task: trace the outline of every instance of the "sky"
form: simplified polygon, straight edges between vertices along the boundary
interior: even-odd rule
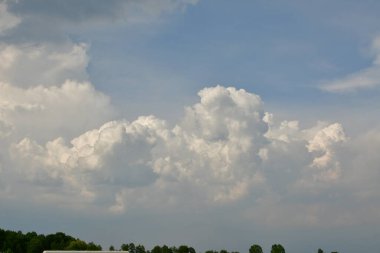
[[[246,252],[252,244],[260,244],[268,253],[272,244],[281,243],[288,252],[338,251],[348,253],[377,251],[380,245],[380,155],[380,2],[373,0],[270,1],[256,0],[107,0],[0,0],[0,228],[47,234],[59,231],[109,247],[131,242],[151,248],[155,245],[191,245],[200,253],[210,249]]]

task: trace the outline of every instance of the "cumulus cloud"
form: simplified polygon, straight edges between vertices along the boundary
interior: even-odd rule
[[[343,92],[351,92],[363,89],[367,89],[374,88],[380,86],[380,37],[378,37],[373,40],[371,51],[374,55],[374,59],[371,66],[367,68],[361,70],[355,73],[350,74],[342,78],[339,78],[322,84],[321,89],[330,92],[340,93]]]
[[[67,137],[72,137],[90,128],[97,127],[114,116],[114,110],[108,97],[95,89],[93,85],[87,81],[87,73],[86,69],[88,63],[87,48],[86,44],[74,44],[70,43],[55,45],[45,43],[36,45],[28,44],[13,45],[7,44],[0,44],[0,138],[5,138],[13,140],[27,136],[38,141],[45,141],[58,136]]]
[[[113,115],[113,110],[108,97],[96,90],[90,83],[86,82],[67,81],[59,86],[51,86],[47,87],[39,86],[27,88],[20,88],[7,83],[0,83],[0,129],[3,136],[8,135],[12,132],[12,138],[27,136],[40,140],[44,140],[58,136],[72,136],[91,127],[99,125]]]
[[[223,200],[233,200],[246,194],[247,185],[249,181],[255,179],[255,163],[259,163],[259,158],[257,154],[262,137],[249,134],[258,131],[265,132],[265,124],[261,121],[260,100],[257,96],[231,88],[216,87],[212,89],[205,89],[200,92],[201,103],[187,109],[184,122],[170,130],[164,121],[151,117],[142,117],[131,123],[123,122],[111,122],[106,124],[99,129],[90,131],[71,141],[72,147],[67,147],[61,137],[48,143],[43,147],[28,139],[24,139],[14,147],[13,152],[28,158],[26,163],[35,164],[36,168],[45,167],[56,176],[56,169],[64,172],[72,179],[72,168],[76,171],[98,171],[111,180],[120,180],[124,177],[123,185],[128,181],[136,183],[139,179],[129,180],[129,176],[138,177],[142,170],[142,175],[154,177],[160,176],[169,181],[174,180],[186,183],[192,182],[202,188],[210,184],[210,195],[206,197],[216,201]],[[256,141],[257,137],[257,145],[251,145]],[[141,178],[142,182],[147,179]]]
[[[165,121],[152,116],[140,117],[134,121],[111,121],[98,128],[86,132],[68,142],[62,137],[40,144],[33,139],[27,138],[13,144],[11,150],[17,172],[33,185],[46,181],[58,182],[62,189],[56,193],[60,199],[70,193],[77,192],[76,200],[83,198],[93,204],[114,212],[123,212],[131,208],[165,208],[199,206],[227,205],[252,197],[259,199],[265,198],[265,192],[281,192],[276,186],[295,185],[299,182],[313,182],[321,176],[326,184],[329,180],[340,180],[336,173],[337,158],[335,151],[337,144],[347,140],[340,124],[321,124],[309,129],[300,129],[298,122],[292,121],[277,122],[271,114],[265,113],[260,97],[244,90],[230,87],[217,86],[203,89],[199,93],[200,101],[185,110],[185,114],[182,120],[172,127]],[[287,179],[277,177],[287,173],[286,166],[290,167],[294,173]]]
[[[334,160],[334,150],[333,146],[347,140],[341,124],[335,123],[324,128],[319,131],[315,135],[308,143],[307,147],[309,152],[316,152],[322,154],[314,159],[313,160],[311,167],[319,169],[326,169],[320,173],[320,179],[325,180],[334,180],[340,177],[341,171],[339,162]]]
[[[163,128],[163,122],[153,117],[142,117],[131,123],[125,122],[110,122],[97,129],[85,133],[72,140],[68,146],[62,138],[58,138],[42,146],[27,137],[12,147],[12,153],[22,158],[19,168],[23,168],[28,163],[27,179],[36,182],[47,180],[57,181],[62,183],[63,192],[78,192],[83,199],[98,197],[98,201],[113,201],[113,196],[106,192],[102,192],[97,186],[104,184],[112,188],[112,184],[118,189],[125,187],[140,187],[151,183],[156,177],[150,165],[154,148],[160,140],[164,138],[166,129]],[[19,173],[24,174],[23,169]]]
[[[28,44],[14,45],[4,44],[0,45],[0,81],[5,82],[22,87],[27,87],[41,85],[46,86],[62,84],[66,79],[72,79],[80,81],[84,81],[88,78],[86,70],[88,64],[87,47],[85,44],[70,44],[57,46],[47,44],[33,45]]]

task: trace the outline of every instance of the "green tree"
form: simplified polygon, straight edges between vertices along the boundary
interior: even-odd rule
[[[187,252],[192,253],[196,253],[195,249],[193,247],[189,247],[189,251]]]
[[[44,248],[44,243],[45,239],[43,236],[39,236],[35,235],[37,236],[31,238],[28,243],[27,246],[27,253],[39,253],[43,252],[45,247]]]
[[[177,253],[189,253],[189,247],[185,245],[180,245],[182,246],[179,246],[178,250],[177,248]]]
[[[284,247],[280,244],[275,244],[273,245],[272,246],[271,253],[285,253],[285,251]]]
[[[318,251],[318,253],[324,253],[324,251],[323,250],[319,248]]]
[[[136,246],[135,253],[146,253],[145,247],[143,245],[139,244],[140,245]]]
[[[161,249],[161,252],[164,253],[173,253],[172,249],[170,249],[167,245],[163,245]]]
[[[40,253],[46,250],[101,250],[101,246],[96,245],[92,242],[88,244],[85,242],[67,235],[61,232],[54,234],[46,235],[39,235],[35,232],[29,232],[24,234],[20,231],[16,232],[7,230],[7,231],[0,229],[0,253]]]
[[[4,242],[3,247],[6,250],[8,250],[12,252],[13,253],[21,253],[26,252],[26,242],[25,237],[22,233],[21,231],[17,232],[11,231],[7,231]]]
[[[136,247],[134,243],[130,243],[128,246],[129,250],[129,253],[136,253]]]
[[[0,250],[2,253],[5,249],[4,248],[4,244],[6,233],[3,229],[0,229]]]
[[[172,246],[171,248],[170,246],[170,251],[173,253],[178,253],[178,248],[174,246]]]
[[[255,244],[251,246],[249,250],[249,253],[263,253],[263,251],[261,247],[262,246],[260,246],[256,244]]]
[[[58,233],[47,235],[46,238],[47,249],[56,250],[62,250],[66,249],[69,245],[71,241],[75,240],[74,238],[65,234],[61,232],[56,232]]]
[[[112,244],[109,248],[109,251],[115,251],[115,249],[113,245]]]
[[[176,249],[174,246],[173,248],[173,252],[178,253],[196,253],[194,248],[190,247],[186,245],[182,245],[178,247],[180,248]]]
[[[65,250],[86,250],[87,248],[87,244],[85,242],[78,239],[71,241]]]
[[[99,245],[97,245],[93,242],[89,242],[91,243],[88,243],[87,248],[87,250],[94,251],[101,251],[102,249],[103,248]]]
[[[127,244],[122,244],[121,246],[121,250],[124,251],[129,251],[129,245]]]
[[[157,245],[158,246],[153,247],[153,250],[152,248],[151,253],[162,253],[162,248],[161,247]]]

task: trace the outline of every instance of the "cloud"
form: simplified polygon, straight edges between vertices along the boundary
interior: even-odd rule
[[[230,205],[248,199],[265,199],[275,194],[291,194],[292,187],[312,187],[316,179],[328,185],[331,180],[337,181],[341,178],[331,176],[337,168],[331,165],[339,164],[335,152],[346,139],[343,129],[339,124],[321,124],[309,129],[301,129],[296,121],[277,122],[271,114],[265,113],[260,97],[244,90],[231,87],[216,86],[202,89],[199,93],[200,101],[192,106],[186,108],[184,118],[172,127],[165,121],[152,116],[139,117],[134,121],[111,121],[98,128],[86,132],[74,138],[68,143],[61,137],[51,140],[42,145],[30,138],[13,143],[11,149],[13,163],[18,175],[31,185],[39,186],[45,194],[55,192],[57,198],[48,198],[54,203],[52,199],[70,201],[73,192],[78,193],[73,201],[78,204],[82,198],[88,205],[94,205],[104,210],[119,213],[138,208],[162,210],[207,206]],[[292,168],[292,176],[287,175],[288,171],[282,167]],[[41,182],[56,182],[47,185]]]
[[[0,137],[13,140],[27,136],[38,141],[51,139],[57,136],[72,137],[90,128],[97,127],[113,117],[115,113],[108,97],[99,91],[88,81],[87,68],[89,58],[87,54],[88,46],[82,43],[77,44],[69,43],[61,44],[42,43],[38,44],[0,44]]]
[[[44,43],[49,42],[56,45],[62,44],[66,41],[71,41],[73,37],[79,38],[83,38],[83,34],[92,31],[106,31],[103,29],[113,24],[113,29],[125,28],[144,27],[144,29],[154,26],[155,29],[173,14],[184,11],[189,6],[197,4],[198,0],[143,0],[139,1],[131,0],[122,1],[116,0],[87,0],[81,1],[69,0],[65,1],[53,0],[47,2],[40,0],[10,0],[1,3],[0,8],[0,34],[6,41],[14,44],[31,43]]]
[[[12,10],[20,15],[28,18],[28,20],[41,18],[46,19],[69,23],[88,23],[86,24],[119,21],[129,23],[141,23],[150,22],[157,19],[163,14],[172,12],[176,10],[182,10],[188,6],[196,4],[199,0],[146,0],[138,1],[130,0],[124,1],[112,0],[104,1],[100,0],[82,1],[68,0],[64,2],[57,0],[52,0],[48,2],[40,0],[20,0],[12,4]]]
[[[11,133],[12,129],[12,126],[7,122],[3,119],[0,119],[0,139],[1,139],[7,136]]]
[[[86,70],[88,64],[87,45],[83,44],[73,44],[69,43],[65,45],[51,45],[47,44],[31,45],[29,44],[13,45],[4,44],[0,45],[0,81],[23,87],[28,87],[40,85],[46,86],[62,84],[66,79],[81,81],[87,80],[88,76]]]
[[[17,26],[21,22],[21,18],[9,12],[8,9],[7,3],[5,1],[1,1],[3,2],[0,2],[0,35],[4,34],[7,31]]]
[[[59,135],[65,137],[74,135],[91,127],[97,126],[106,120],[111,118],[114,114],[109,98],[95,89],[90,83],[73,81],[68,80],[61,85],[48,87],[38,86],[27,88],[16,87],[7,83],[0,83],[0,131],[2,135],[12,139],[23,138],[25,135],[38,140],[46,140]]]
[[[66,138],[75,136],[91,128],[97,127],[115,116],[115,111],[108,96],[96,90],[94,86],[89,82],[86,69],[88,64],[87,45],[69,43],[57,45],[45,43],[39,44],[22,44],[16,45],[0,44],[0,138],[9,141],[20,140],[26,136],[38,141],[46,141],[59,136]]]
[[[371,66],[367,68],[361,70],[355,73],[350,74],[342,78],[338,78],[338,79],[327,82],[321,85],[320,89],[330,92],[338,93],[347,92],[353,92],[358,90],[375,88],[380,86],[380,37],[376,37],[373,42],[371,50],[374,56],[374,59]]]
[[[218,87],[205,89],[200,92],[201,102],[187,109],[183,122],[172,129],[168,128],[166,122],[152,117],[141,117],[131,123],[125,122],[110,122],[97,129],[84,133],[71,141],[71,147],[66,145],[61,137],[42,146],[27,138],[13,146],[12,152],[15,156],[15,160],[26,162],[18,167],[22,168],[27,164],[34,169],[28,169],[28,179],[38,182],[42,179],[61,180],[67,185],[82,192],[86,197],[99,195],[96,188],[91,193],[92,184],[98,180],[113,184],[120,185],[117,199],[119,204],[122,192],[134,191],[135,184],[148,184],[152,187],[175,188],[182,184],[197,188],[200,196],[203,187],[209,188],[209,192],[204,196],[204,201],[228,201],[238,199],[247,194],[248,185],[261,177],[255,173],[255,164],[260,162],[258,155],[260,142],[264,142],[263,137],[258,134],[251,134],[250,131],[264,133],[266,129],[261,117],[263,113],[260,107],[261,100],[257,96],[238,89]]]
[[[345,174],[347,182],[347,186],[354,190],[354,194],[362,201],[367,201],[371,202],[374,201],[380,203],[376,200],[380,198],[380,185],[377,183],[380,177],[380,171],[378,166],[380,159],[376,152],[380,147],[380,129],[375,128],[356,137],[355,139],[351,140],[351,145],[345,147],[344,151],[336,155],[341,156],[342,166],[346,169]]]
[[[54,181],[62,183],[62,192],[78,192],[80,198],[89,199],[97,197],[97,201],[112,201],[114,196],[109,196],[110,192],[101,191],[97,186],[104,184],[112,188],[112,184],[118,189],[125,187],[140,187],[150,183],[156,176],[150,167],[152,152],[159,141],[164,137],[166,129],[162,129],[164,122],[152,117],[142,117],[131,123],[125,122],[110,122],[97,129],[89,131],[72,140],[69,147],[62,138],[58,138],[41,146],[34,141],[26,138],[13,146],[12,153],[21,158],[20,168],[28,165],[27,178],[31,181],[37,183],[41,181]],[[25,174],[21,168],[20,174]]]
[[[367,216],[377,217],[374,201],[379,198],[377,183],[380,176],[377,169],[378,160],[375,155],[364,150],[376,150],[380,143],[378,131],[355,138],[348,138],[341,124],[320,122],[310,128],[302,128],[298,121],[278,121],[274,115],[266,112],[260,97],[244,90],[231,87],[217,86],[201,89],[198,102],[186,108],[183,118],[173,126],[154,116],[142,116],[131,122],[124,120],[110,121],[97,128],[86,130],[72,139],[58,134],[58,130],[48,142],[29,134],[20,134],[21,139],[9,138],[28,124],[9,124],[11,118],[4,118],[2,125],[3,139],[7,140],[0,151],[3,158],[10,154],[9,159],[3,160],[1,174],[13,180],[2,181],[1,198],[27,198],[39,204],[60,206],[66,209],[79,209],[88,210],[94,208],[100,212],[119,214],[141,210],[154,210],[158,212],[186,212],[186,210],[228,207],[236,207],[237,214],[248,221],[267,226],[338,226],[371,220],[359,217]],[[79,94],[78,101],[82,101],[92,88],[90,84],[68,83],[58,87],[35,87],[26,89],[9,86],[2,90],[9,94],[24,94],[24,104],[7,102],[6,110],[15,111],[34,112],[37,117],[49,103],[34,103],[25,94],[29,92],[31,97],[41,97],[35,101],[45,101],[40,94],[48,94],[45,99],[54,97],[57,104],[74,104],[69,108],[60,111],[76,111],[82,118],[90,109],[78,111],[78,102],[69,99],[67,94]],[[344,203],[368,203],[369,209],[353,208],[342,210]],[[100,101],[103,95],[99,94],[92,101]],[[40,118],[52,118],[48,113]],[[54,125],[42,131],[60,126]],[[62,97],[61,103],[56,97]]]
[[[334,145],[336,145],[347,140],[345,134],[341,125],[337,123],[327,126],[316,133],[313,139],[309,140],[307,147],[309,152],[315,152],[320,153],[320,156],[314,158],[311,167],[316,168],[320,170],[325,168],[325,170],[320,172],[319,179],[324,180],[335,180],[339,178],[341,173],[340,163],[334,159]]]

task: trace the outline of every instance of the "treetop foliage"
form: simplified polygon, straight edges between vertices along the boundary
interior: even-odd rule
[[[54,234],[44,235],[40,235],[35,232],[30,232],[25,234],[20,231],[16,232],[7,230],[0,229],[0,252],[7,253],[41,253],[45,250],[102,250],[101,246],[93,243],[94,242],[87,243],[81,240],[65,234],[61,232],[58,232]]]
[[[74,250],[101,251],[102,247],[92,242],[88,243],[84,241],[61,232],[47,235],[38,234],[35,232],[29,232],[25,234],[20,231],[17,232],[13,231],[0,229],[0,253],[41,253],[45,250]],[[135,245],[134,243],[121,244],[120,250],[127,251],[130,253],[196,253],[195,249],[186,245],[181,245],[177,247],[174,246],[170,247],[166,245],[160,246],[154,246],[150,251],[140,244]],[[284,247],[280,244],[272,244],[271,253],[285,253]],[[249,249],[249,253],[263,253],[261,246],[257,244],[253,244]],[[240,253],[235,251],[229,252],[223,248],[221,251],[209,250],[205,251],[205,253]],[[111,245],[109,249],[114,251],[115,247]],[[323,253],[323,250],[318,249],[317,253]],[[339,252],[331,252],[335,253]]]

